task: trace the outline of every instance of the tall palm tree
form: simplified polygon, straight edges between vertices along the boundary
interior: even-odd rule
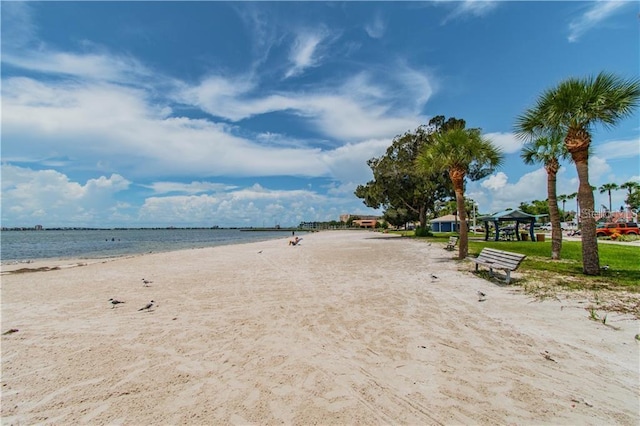
[[[562,194],[557,197],[558,200],[562,202],[562,221],[565,221],[566,219],[566,212],[565,207],[568,197],[566,194]]]
[[[555,87],[542,93],[535,106],[518,117],[516,127],[518,134],[526,138],[546,133],[550,130],[556,130],[566,134],[564,143],[574,162],[579,180],[578,197],[582,214],[582,230],[581,234],[582,244],[583,272],[588,275],[596,275],[600,273],[597,239],[595,231],[594,198],[589,181],[588,163],[592,129],[597,124],[601,124],[605,127],[613,126],[633,112],[640,100],[640,78],[626,80],[609,73],[603,72],[594,77],[582,78],[570,78],[560,83]]]
[[[630,181],[620,185],[618,189],[625,189],[628,191],[628,195],[632,194],[634,190],[640,188],[640,183],[634,181]]]
[[[600,186],[599,191],[602,194],[606,192],[608,193],[609,201],[609,212],[613,211],[612,210],[612,208],[611,191],[619,189],[618,185],[614,183],[607,183]]]
[[[557,174],[560,167],[560,159],[566,159],[568,154],[563,144],[563,138],[561,134],[556,133],[533,140],[524,145],[521,151],[521,157],[525,164],[531,165],[533,164],[542,163],[547,173],[547,198],[552,229],[551,234],[552,238],[551,251],[551,258],[559,261],[562,244],[562,232],[560,216],[557,201],[557,189],[556,191]]]
[[[467,129],[456,127],[435,135],[433,144],[426,146],[416,159],[416,167],[425,172],[439,170],[447,171],[453,184],[460,224],[460,236],[458,258],[463,259],[468,255],[468,238],[464,192],[464,186],[465,178],[471,170],[488,167],[495,168],[501,165],[504,157],[500,149],[494,146],[489,139],[483,138],[479,129]]]

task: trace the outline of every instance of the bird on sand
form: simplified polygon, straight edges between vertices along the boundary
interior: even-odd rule
[[[481,291],[477,291],[478,299],[479,301],[483,301],[486,300],[486,294]]]
[[[431,274],[430,276],[432,280],[437,280],[438,278],[435,274]]]
[[[260,254],[264,251],[261,250],[257,252],[259,253],[257,254]]]
[[[150,283],[154,282],[149,280],[148,280],[144,278],[142,279],[143,285],[144,287],[148,287]]]
[[[126,303],[123,301],[118,300],[111,298],[109,300],[112,305],[112,308],[114,308],[119,304]]]
[[[154,306],[154,302],[152,299],[150,302],[143,307],[138,310],[138,311],[149,310]]]

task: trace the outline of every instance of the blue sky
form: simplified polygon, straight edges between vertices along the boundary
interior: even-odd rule
[[[515,118],[534,103],[540,93],[569,77],[583,77],[606,71],[628,78],[638,77],[640,60],[639,2],[539,2],[440,1],[417,2],[2,2],[2,226],[251,226],[296,225],[302,221],[338,220],[340,213],[377,214],[353,195],[354,188],[372,178],[366,160],[383,154],[393,137],[426,123],[437,114],[465,119],[469,127],[477,127],[507,154],[504,167],[481,181],[467,183],[467,193],[486,213],[517,206],[522,201],[546,198],[546,174],[540,166],[525,166],[518,155],[522,144],[512,135]],[[589,160],[591,185],[639,180],[640,127],[638,112],[612,129],[593,129],[594,156]],[[558,192],[568,194],[578,191],[574,165],[566,163],[559,173]],[[624,191],[613,192],[613,206],[623,204]],[[596,205],[608,204],[607,196],[596,193]]]

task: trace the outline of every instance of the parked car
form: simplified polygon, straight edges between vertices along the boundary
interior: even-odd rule
[[[561,222],[560,225],[561,225],[561,229],[562,231],[569,230],[573,230],[577,229],[575,223],[571,222]],[[538,228],[543,231],[551,231],[552,227],[551,223],[547,223],[543,225]]]
[[[626,223],[606,223],[602,226],[596,229],[596,235],[599,237],[610,236],[614,234],[627,235],[639,235],[640,231],[637,223],[633,222],[628,222]]]

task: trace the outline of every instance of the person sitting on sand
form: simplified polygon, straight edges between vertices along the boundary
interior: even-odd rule
[[[294,245],[294,246],[298,244],[300,240],[300,238],[296,237],[293,239],[289,240],[289,245]]]

